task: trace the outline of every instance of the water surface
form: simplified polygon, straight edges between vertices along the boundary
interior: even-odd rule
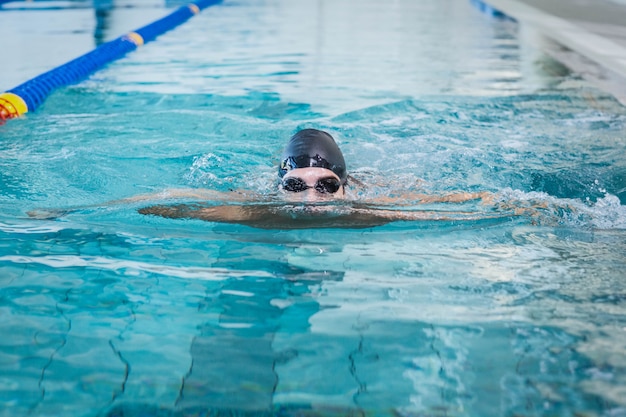
[[[55,92],[38,111],[0,127],[0,402],[1,416],[200,415],[210,410],[228,415],[561,415],[619,416],[626,412],[623,389],[626,382],[625,237],[625,109],[609,94],[596,89],[542,53],[529,30],[509,20],[492,20],[463,0],[374,2],[269,0],[261,2],[232,1],[207,11],[79,84]],[[359,199],[414,192],[491,191],[507,206],[541,206],[535,214],[497,220],[399,222],[368,229],[263,230],[246,226],[142,216],[137,211],[143,203],[103,206],[104,202],[174,187],[251,190],[267,196],[274,191],[280,149],[292,133],[308,126],[331,131],[344,151],[350,173],[366,187],[352,186],[350,194]],[[34,220],[26,215],[29,210],[94,205],[51,220]],[[492,208],[471,202],[462,209],[491,212]],[[1,11],[0,25],[15,12]],[[114,8],[113,19],[126,12]],[[65,17],[57,9],[44,12]]]

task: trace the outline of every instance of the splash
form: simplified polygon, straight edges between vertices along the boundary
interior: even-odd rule
[[[594,202],[589,199],[584,200],[578,199],[557,198],[544,192],[527,192],[507,188],[498,193],[496,204],[499,208],[513,209],[520,213],[530,216],[537,224],[553,226],[567,226],[603,230],[626,230],[626,206],[622,205],[618,197],[608,193]]]
[[[218,181],[218,176],[214,173],[223,162],[223,158],[211,153],[199,156],[194,157],[193,163],[184,177],[186,181],[187,181],[193,185],[201,185],[206,186],[214,183]]]

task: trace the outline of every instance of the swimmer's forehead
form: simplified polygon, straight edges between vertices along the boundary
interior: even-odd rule
[[[310,179],[315,179],[332,177],[340,180],[339,176],[338,176],[331,170],[326,168],[316,167],[307,167],[303,168],[296,168],[289,171],[284,175],[284,178],[292,177],[296,177],[301,178],[305,180]]]

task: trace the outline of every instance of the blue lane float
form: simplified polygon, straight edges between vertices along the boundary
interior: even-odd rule
[[[493,7],[487,3],[481,0],[470,0],[470,3],[476,7],[477,9],[486,14],[493,17],[515,20],[501,11]]]
[[[36,77],[0,95],[0,123],[12,118],[18,117],[28,112],[35,111],[54,90],[81,81],[107,64],[123,57],[128,53],[147,43],[152,41],[162,34],[178,26],[208,7],[221,3],[222,0],[200,0],[181,7],[164,17],[141,28],[101,45],[92,51]]]

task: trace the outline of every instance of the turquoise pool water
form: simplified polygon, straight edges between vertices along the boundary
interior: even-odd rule
[[[626,414],[626,256],[626,109],[607,93],[602,93],[543,54],[538,36],[515,22],[486,17],[464,0],[375,2],[266,0],[224,2],[77,85],[54,93],[37,112],[0,127],[0,416],[368,415],[377,416],[620,416]],[[109,201],[173,187],[250,190],[271,195],[281,148],[292,133],[307,126],[332,131],[344,151],[350,173],[367,186],[350,189],[357,200],[407,191],[442,193],[455,190],[492,191],[511,207],[541,206],[534,214],[493,220],[399,222],[368,229],[263,230],[244,226],[142,216],[136,212],[143,204],[103,205]],[[42,55],[50,38],[67,36],[83,46],[94,42],[93,9],[72,9],[82,30],[54,29],[68,8],[44,10],[1,9],[0,27],[38,13],[49,17],[39,26]],[[97,35],[112,38],[168,12],[163,6],[110,9],[109,27],[131,26]],[[89,206],[52,220],[30,219],[27,211]],[[21,82],[31,69],[25,61],[4,79]],[[494,209],[470,202],[461,209],[488,214]]]

